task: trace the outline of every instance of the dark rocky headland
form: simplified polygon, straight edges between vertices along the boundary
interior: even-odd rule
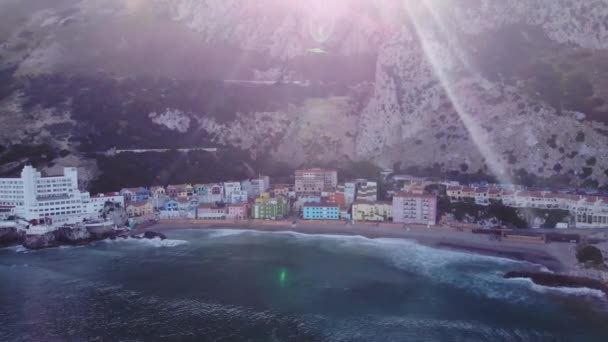
[[[28,235],[25,231],[12,227],[0,228],[0,247],[4,247],[16,245],[22,245],[26,248],[35,250],[63,246],[72,246],[85,245],[94,242],[109,239],[111,240],[133,238],[138,239],[167,239],[164,234],[151,231],[142,232],[134,232],[128,229],[117,230],[107,227],[101,228],[97,227],[91,228],[82,227],[76,228],[61,228],[44,234],[36,235]]]
[[[508,279],[517,278],[526,278],[538,285],[553,287],[578,288],[588,288],[602,291],[608,298],[608,285],[599,280],[581,277],[577,277],[573,276],[543,272],[534,272],[512,271],[505,274],[504,278]]]

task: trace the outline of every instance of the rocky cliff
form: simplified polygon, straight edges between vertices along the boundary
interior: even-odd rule
[[[415,167],[433,173],[461,172],[491,174],[504,181],[520,181],[535,177],[552,179],[561,184],[581,184],[594,187],[608,184],[608,126],[608,0],[549,0],[461,1],[335,0],[329,1],[262,0],[244,3],[238,0],[120,0],[98,1],[62,0],[49,5],[45,0],[5,1],[0,6],[0,79],[1,172],[14,173],[27,159],[49,168],[67,164],[80,166],[90,180],[117,176],[117,165],[125,165],[120,155],[100,154],[110,149],[199,147],[220,146],[220,155],[188,155],[177,161],[161,155],[128,157],[148,174],[142,181],[170,181],[179,177],[175,171],[209,165],[209,179],[227,176],[216,170],[232,169],[235,177],[256,172],[269,160],[288,162],[291,166],[358,159],[371,160],[383,166]],[[108,181],[112,186],[137,185]]]

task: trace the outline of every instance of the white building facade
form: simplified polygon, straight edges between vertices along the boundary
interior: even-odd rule
[[[233,194],[236,193],[240,193],[241,191],[241,183],[239,182],[225,182],[224,185],[224,196],[227,202],[231,203]]]
[[[14,207],[15,215],[29,221],[45,219],[49,219],[55,224],[73,223],[80,222],[85,218],[96,218],[98,213],[88,204],[92,202],[88,192],[81,192],[78,188],[78,180],[77,169],[72,167],[65,167],[62,176],[44,177],[31,166],[25,166],[19,178],[0,178],[0,205]]]

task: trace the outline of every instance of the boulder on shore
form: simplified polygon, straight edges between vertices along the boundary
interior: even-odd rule
[[[138,235],[137,238],[151,239],[155,239],[157,238],[161,240],[164,240],[168,238],[164,235],[164,234],[152,231],[146,231],[142,234],[144,235]]]
[[[608,285],[598,280],[587,278],[541,272],[510,271],[503,276],[508,279],[515,278],[527,278],[533,281],[535,284],[544,286],[553,287],[580,288],[588,288],[602,291],[608,298]]]
[[[3,247],[15,245],[22,244],[25,238],[25,233],[22,231],[14,227],[4,227],[0,229],[0,247]]]
[[[26,236],[23,242],[23,246],[29,249],[42,249],[47,248],[56,247],[61,244],[56,240],[54,232],[48,232],[48,233],[37,235],[26,235]]]

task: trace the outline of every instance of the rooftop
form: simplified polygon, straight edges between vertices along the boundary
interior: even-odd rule
[[[308,202],[310,203],[305,203],[303,207],[324,207],[339,208],[339,205],[335,203],[320,203]]]
[[[400,192],[395,194],[394,197],[407,198],[428,198],[426,199],[436,198],[436,196],[431,194],[421,194],[404,192]]]

